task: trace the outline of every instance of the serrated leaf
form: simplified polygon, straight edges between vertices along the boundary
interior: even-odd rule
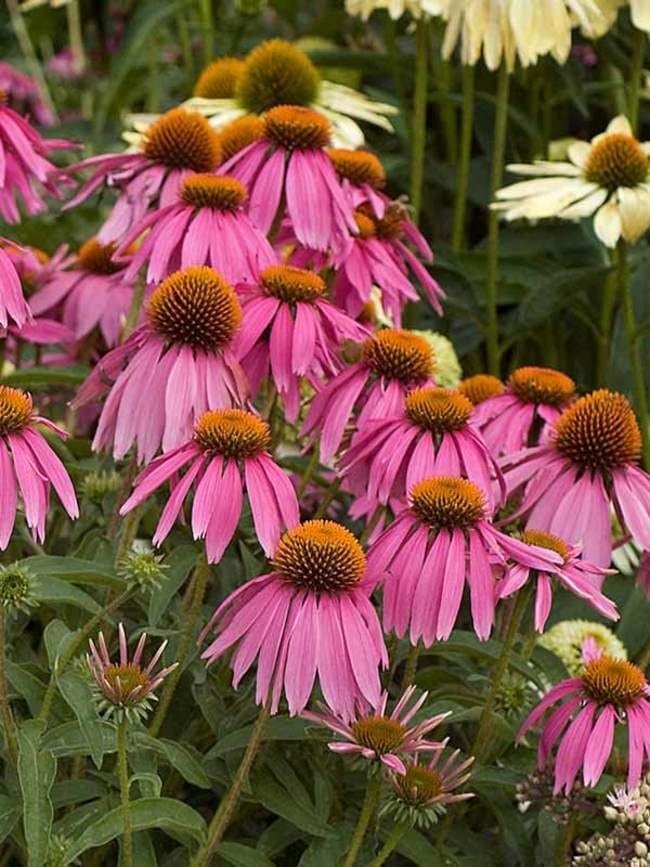
[[[82,732],[86,738],[89,752],[97,768],[101,767],[103,756],[103,741],[102,724],[97,713],[96,704],[90,684],[83,678],[75,672],[68,671],[57,678],[57,685],[66,702],[75,714]]]
[[[18,729],[18,755],[17,768],[23,804],[23,824],[28,856],[28,867],[42,867],[46,858],[50,839],[53,817],[53,807],[51,799],[51,791],[56,772],[56,761],[52,753],[42,748],[41,737],[45,728],[45,722],[38,720],[30,720],[23,723]]]
[[[129,806],[132,827],[135,832],[155,828],[165,831],[168,835],[184,844],[202,844],[206,835],[206,827],[205,822],[198,812],[183,802],[168,798],[146,798],[132,801]],[[104,845],[122,834],[123,828],[123,809],[120,805],[99,818],[86,828],[77,840],[73,841],[66,851],[63,864],[68,865],[89,849]]]

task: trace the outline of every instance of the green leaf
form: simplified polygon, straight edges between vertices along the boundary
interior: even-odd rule
[[[164,561],[166,568],[160,587],[156,588],[152,591],[149,603],[148,621],[151,626],[157,625],[160,619],[169,606],[175,594],[185,581],[190,570],[195,566],[197,558],[196,548],[192,545],[181,545],[172,552]]]
[[[138,772],[129,777],[129,788],[138,781],[141,797],[146,798],[158,798],[162,790],[162,781],[158,774],[149,772]]]
[[[42,603],[57,605],[66,604],[74,606],[90,612],[94,614],[101,610],[101,606],[89,595],[72,584],[54,577],[43,575],[37,575],[33,580],[35,598]]]
[[[40,710],[45,692],[45,687],[41,681],[28,670],[25,665],[19,665],[7,659],[6,664],[7,679],[16,693],[24,698],[28,705],[31,714],[35,717]]]
[[[168,835],[184,844],[202,844],[206,836],[206,824],[198,812],[183,802],[168,798],[144,798],[130,802],[129,806],[132,827],[135,832],[155,828],[165,831]],[[123,808],[120,806],[103,815],[86,828],[77,840],[72,842],[65,854],[64,865],[70,864],[83,853],[89,849],[103,845],[120,836],[123,829]]]
[[[203,758],[199,753],[194,756],[195,750],[181,743],[161,738],[154,738],[143,732],[136,732],[133,738],[134,743],[152,751],[165,759],[169,766],[181,774],[186,781],[200,788],[209,788],[211,784],[209,779],[199,760]]]
[[[23,723],[18,730],[18,759],[17,768],[23,803],[23,823],[28,855],[28,867],[41,867],[45,862],[50,839],[53,816],[53,808],[51,798],[51,791],[56,772],[56,761],[52,753],[42,748],[41,739],[46,723],[40,720],[30,720]]]
[[[54,669],[56,659],[61,656],[62,648],[71,638],[75,633],[71,632],[65,624],[60,619],[55,619],[49,622],[44,630],[43,637],[50,669]]]
[[[76,583],[117,588],[123,588],[124,583],[115,573],[114,569],[108,565],[80,558],[45,555],[29,557],[22,561],[23,565],[30,569],[35,575],[49,576]]]
[[[471,632],[456,629],[445,643],[436,643],[430,648],[429,653],[454,654],[458,653],[465,655],[474,656],[494,662],[500,657],[502,647],[501,642],[494,639],[482,642]],[[510,667],[532,680],[541,688],[544,686],[534,669],[517,655],[513,654],[509,660]]]
[[[306,722],[300,719],[283,716],[276,716],[268,720],[264,732],[264,741],[288,741],[303,740],[309,737],[306,731]],[[244,748],[250,738],[253,725],[252,724],[230,733],[221,738],[215,746],[210,749],[204,758],[212,759],[223,755],[231,751]]]
[[[0,795],[0,843],[5,840],[12,831],[20,816],[21,812],[20,804],[16,802],[15,798],[9,797],[4,795]]]
[[[103,759],[103,744],[102,723],[97,714],[96,705],[90,684],[77,673],[69,671],[57,678],[57,685],[65,700],[75,714],[82,732],[86,737],[89,751],[95,765],[99,770]]]
[[[273,867],[273,863],[264,853],[243,844],[228,842],[222,842],[219,846],[216,851],[223,860],[235,867]]]
[[[81,366],[69,366],[65,367],[33,367],[16,370],[1,378],[4,385],[30,390],[40,391],[50,386],[66,386],[75,387],[81,384],[88,376],[89,368]]]
[[[47,731],[43,738],[43,746],[52,752],[55,757],[65,757],[88,754],[88,741],[77,720],[59,725]],[[107,722],[100,721],[100,728],[103,740],[102,753],[114,753],[116,749],[116,733],[115,726]]]

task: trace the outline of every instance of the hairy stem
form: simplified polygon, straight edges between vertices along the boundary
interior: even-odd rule
[[[617,270],[619,291],[623,307],[624,321],[629,354],[629,360],[633,378],[636,409],[642,436],[643,450],[643,463],[646,470],[650,468],[650,442],[648,434],[648,403],[644,369],[641,357],[639,336],[637,331],[627,254],[627,245],[622,239],[617,246]]]
[[[381,789],[381,776],[377,774],[372,774],[368,779],[364,799],[358,819],[354,831],[351,843],[343,863],[343,867],[354,867],[357,857],[378,802]]]
[[[464,249],[467,202],[471,161],[471,152],[473,133],[475,78],[474,66],[464,65],[462,69],[462,111],[460,149],[454,206],[452,237],[452,248],[455,253]]]
[[[196,566],[194,574],[192,597],[188,608],[183,615],[183,624],[176,657],[179,664],[167,678],[154,716],[149,728],[149,733],[153,738],[157,736],[168,711],[170,703],[185,666],[205,595],[210,574],[210,568],[205,555],[202,555]]]
[[[396,823],[377,856],[368,864],[368,867],[379,867],[384,864],[387,859],[392,853],[410,828],[407,823]]]
[[[415,86],[413,110],[410,197],[414,212],[414,218],[417,222],[421,207],[424,171],[426,136],[426,117],[428,90],[428,71],[429,23],[425,15],[416,24],[416,45]]]
[[[207,867],[213,854],[222,840],[232,820],[238,804],[241,792],[245,784],[261,743],[265,726],[270,714],[270,702],[262,708],[254,725],[245,751],[230,788],[222,800],[208,828],[208,838],[206,843],[192,860],[189,867]]]
[[[493,712],[499,689],[507,672],[517,633],[527,606],[530,595],[530,587],[525,587],[517,595],[515,605],[508,623],[502,645],[501,653],[492,674],[490,681],[490,687],[479,722],[477,731],[471,753],[479,763],[486,758],[489,752],[489,745],[492,732]]]
[[[133,867],[133,848],[132,831],[129,796],[129,783],[127,753],[127,732],[128,724],[124,717],[117,725],[117,761],[121,803],[123,815],[123,831],[120,863],[122,867]]]
[[[490,209],[488,220],[487,272],[486,283],[486,306],[487,310],[486,327],[486,334],[488,369],[491,374],[499,375],[499,332],[497,307],[499,279],[499,213]],[[505,62],[501,65],[498,75],[492,161],[492,168],[490,189],[492,202],[496,192],[502,184],[504,165],[510,82],[510,77]]]
[[[15,767],[17,755],[17,742],[16,725],[9,698],[6,671],[6,617],[4,609],[0,609],[0,718],[2,725],[8,753],[11,762]]]

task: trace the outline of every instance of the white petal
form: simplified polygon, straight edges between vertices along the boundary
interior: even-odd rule
[[[618,203],[613,197],[599,209],[594,220],[594,228],[597,235],[603,244],[611,248],[615,247],[621,237],[622,229],[621,220],[618,208]]]
[[[630,0],[631,13],[632,21],[636,27],[647,32],[650,31],[650,0]]]
[[[633,135],[629,120],[624,115],[617,115],[609,124],[607,128],[607,133],[620,133],[628,135]]]
[[[568,147],[568,156],[572,163],[583,169],[592,151],[592,144],[582,141],[576,141]]]
[[[581,200],[576,202],[563,210],[559,215],[563,219],[578,219],[592,215],[603,203],[606,199],[609,192],[605,189],[599,188]]]
[[[623,237],[634,244],[650,227],[650,194],[642,188],[619,188],[618,192],[619,204],[619,211],[621,220]]]
[[[544,177],[518,182],[500,189],[496,193],[496,197],[500,200],[516,199],[541,195],[545,195],[568,190],[579,191],[582,186],[586,185],[585,195],[593,191],[594,185],[580,179],[562,177],[556,178]]]
[[[540,160],[532,164],[510,164],[506,166],[506,170],[514,174],[536,176],[552,176],[575,177],[579,176],[581,172],[579,168],[571,163],[558,161],[544,161]]]

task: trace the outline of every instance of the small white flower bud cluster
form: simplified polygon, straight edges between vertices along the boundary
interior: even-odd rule
[[[578,843],[576,847],[576,854],[572,860],[572,867],[650,867],[650,775],[647,775],[638,788],[628,791],[624,788],[619,788],[608,796],[609,803],[603,810],[604,816],[614,826],[608,835],[596,834],[586,841]]]

